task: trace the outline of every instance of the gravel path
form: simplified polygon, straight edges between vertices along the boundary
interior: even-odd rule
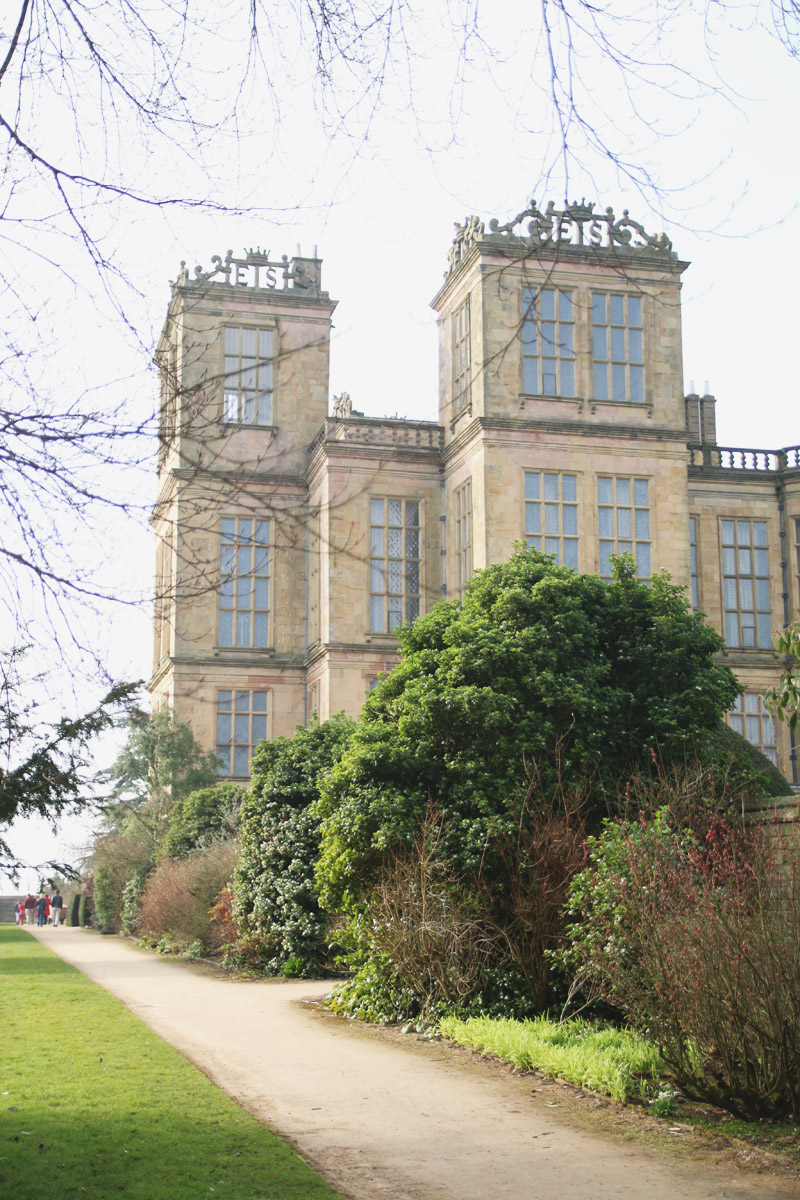
[[[650,1149],[568,1123],[547,1092],[533,1093],[531,1079],[495,1072],[437,1045],[389,1042],[350,1023],[330,1018],[301,1003],[320,995],[326,985],[305,981],[236,981],[207,976],[187,966],[142,952],[119,940],[75,929],[46,927],[33,935],[123,1002],[153,1030],[201,1068],[220,1087],[297,1147],[300,1153],[352,1200],[651,1200],[787,1200],[800,1194],[797,1181],[737,1168],[730,1158],[717,1163]]]

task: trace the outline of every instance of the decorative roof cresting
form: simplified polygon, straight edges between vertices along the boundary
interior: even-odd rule
[[[463,225],[455,224],[455,236],[448,255],[448,274],[463,259],[471,246],[478,241],[515,237],[529,240],[534,247],[565,245],[611,251],[623,248],[633,251],[669,254],[672,250],[672,243],[665,233],[650,236],[639,222],[630,217],[628,208],[618,219],[610,206],[603,212],[595,212],[595,202],[564,202],[564,207],[557,211],[552,200],[542,211],[532,197],[527,209],[502,226],[496,217],[489,221],[488,231],[478,216],[467,216]],[[519,229],[525,223],[525,229]]]
[[[316,256],[316,248],[313,258],[303,258],[299,254],[290,260],[284,253],[279,260],[270,260],[269,251],[263,251],[259,248],[246,250],[243,258],[234,257],[232,250],[228,250],[224,258],[214,254],[211,259],[212,270],[206,271],[198,264],[191,276],[185,262],[181,261],[179,274],[172,286],[177,287],[193,284],[221,284],[229,286],[271,290],[281,286],[283,290],[292,290],[309,295],[318,295],[320,286],[320,263]]]

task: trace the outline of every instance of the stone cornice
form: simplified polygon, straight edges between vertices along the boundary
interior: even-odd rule
[[[516,433],[531,432],[556,433],[560,435],[583,436],[598,438],[614,438],[633,441],[663,442],[681,446],[682,450],[686,447],[686,430],[666,429],[652,426],[644,427],[607,423],[600,424],[581,421],[562,421],[551,419],[485,417],[477,416],[445,448],[442,458],[445,462],[481,433],[504,432]]]

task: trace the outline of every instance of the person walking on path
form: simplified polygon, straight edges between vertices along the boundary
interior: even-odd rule
[[[15,906],[15,922],[17,926],[21,926],[24,922],[25,918],[25,908],[24,901],[20,900]]]
[[[36,898],[29,892],[24,903],[25,913],[25,923],[28,925],[33,925],[34,921],[34,916],[37,905]]]
[[[36,909],[37,925],[42,928],[45,925],[47,904],[45,895],[41,893],[36,902]]]
[[[63,905],[63,898],[58,890],[52,896],[50,900],[50,909],[52,917],[52,921],[53,927],[57,927],[60,923]]]

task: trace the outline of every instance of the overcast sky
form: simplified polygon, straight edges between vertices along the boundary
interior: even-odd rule
[[[454,223],[471,213],[508,220],[534,196],[541,203],[585,198],[637,217],[653,234],[666,229],[679,256],[693,263],[683,278],[684,387],[716,394],[719,443],[734,446],[775,447],[800,443],[795,377],[800,175],[795,149],[799,67],[778,40],[753,20],[753,6],[743,4],[719,15],[708,52],[701,22],[689,9],[654,51],[649,14],[620,36],[651,62],[627,90],[610,60],[586,48],[577,92],[603,143],[616,147],[635,172],[627,177],[572,126],[575,153],[564,163],[543,69],[541,38],[520,27],[519,6],[500,0],[482,14],[481,34],[494,51],[489,59],[474,44],[459,77],[444,6],[430,5],[415,39],[415,57],[387,74],[384,93],[354,102],[341,133],[331,107],[323,128],[307,63],[289,30],[282,44],[293,74],[279,95],[267,96],[261,83],[246,96],[238,136],[229,129],[207,140],[202,168],[188,155],[169,156],[163,148],[135,161],[138,183],[187,194],[208,184],[215,201],[249,210],[242,214],[129,209],[103,210],[97,218],[129,281],[123,300],[133,329],[125,329],[71,241],[48,251],[80,286],[67,285],[33,257],[20,259],[20,278],[47,304],[36,334],[52,346],[47,368],[57,389],[77,380],[110,408],[122,397],[140,414],[154,403],[155,382],[148,362],[180,261],[209,267],[211,255],[258,245],[275,256],[319,248],[324,286],[337,301],[331,359],[331,395],[347,389],[356,408],[375,416],[437,417],[437,331],[430,301],[441,284]],[[133,470],[118,483],[141,500],[141,520],[121,526],[110,513],[97,560],[127,599],[147,596],[152,575],[152,548],[144,519],[155,488],[152,474]],[[97,617],[96,638],[114,678],[144,678],[150,667],[149,611],[143,602]],[[41,822],[11,830],[14,848],[32,860],[69,853],[84,835],[85,822],[71,820],[54,842]],[[223,91],[228,71],[216,49],[207,87]],[[650,189],[638,169],[644,168],[659,186]]]

